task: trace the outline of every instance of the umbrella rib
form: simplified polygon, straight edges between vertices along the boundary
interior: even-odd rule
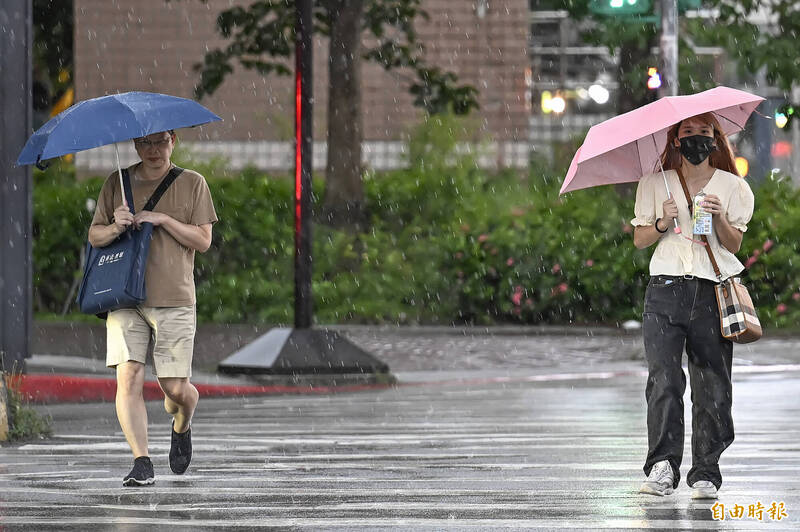
[[[738,128],[740,129],[744,129],[744,125],[741,125],[729,118],[720,113],[713,111],[713,113],[717,116],[722,118],[733,124]]]

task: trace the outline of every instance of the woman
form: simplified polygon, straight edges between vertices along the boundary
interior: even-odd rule
[[[723,480],[718,465],[720,455],[734,440],[731,378],[732,342],[721,335],[719,314],[714,289],[717,279],[703,242],[693,232],[691,214],[679,177],[681,172],[692,199],[699,191],[706,193],[702,207],[712,214],[712,233],[708,235],[708,243],[724,279],[740,273],[744,268],[734,255],[739,249],[753,211],[753,195],[749,186],[737,173],[730,144],[713,114],[707,113],[684,120],[670,128],[661,161],[673,198],[668,197],[661,172],[643,177],[638,185],[634,220],[634,243],[639,250],[658,243],[650,261],[650,279],[646,292],[643,319],[643,334],[649,374],[646,389],[649,449],[643,472],[648,476],[639,492],[667,496],[678,486],[684,443],[683,401],[686,379],[681,367],[682,353],[686,349],[692,394],[692,464],[686,482],[693,488],[692,499],[715,498]],[[676,219],[681,230],[680,234],[672,230]]]
[[[176,169],[170,159],[175,143],[174,131],[164,131],[133,140],[141,161],[127,169],[134,199],[135,216],[124,203],[117,172],[109,176],[102,188],[89,232],[89,241],[94,248],[107,245],[130,227],[150,222],[154,228],[147,259],[145,281],[147,292],[146,300],[136,308],[111,311],[107,319],[107,366],[115,368],[117,379],[116,410],[120,425],[134,456],[133,470],[122,480],[125,486],[148,485],[154,483],[154,469],[148,453],[147,414],[142,394],[146,359],[152,357],[155,373],[165,397],[164,407],[172,418],[170,467],[175,474],[183,474],[190,463],[192,452],[190,423],[198,401],[198,391],[190,382],[195,326],[195,290],[193,276],[194,254],[209,249],[212,236],[212,225],[217,219],[208,186],[203,176],[193,171]],[[150,212],[142,209],[161,182],[171,171],[179,174]]]

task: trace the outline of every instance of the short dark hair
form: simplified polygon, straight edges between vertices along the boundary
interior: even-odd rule
[[[175,130],[174,129],[166,130],[166,132],[171,136],[176,136]],[[136,137],[130,140],[132,140],[135,142],[140,139],[142,139],[146,137],[146,135],[141,137]],[[153,133],[149,133],[152,134],[157,133],[159,132],[155,132]]]

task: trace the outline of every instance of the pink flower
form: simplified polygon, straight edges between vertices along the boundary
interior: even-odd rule
[[[462,231],[466,232],[470,230],[470,226],[468,224],[464,224],[460,227]]]
[[[745,268],[748,269],[756,262],[757,262],[757,256],[753,256],[749,257],[744,264]]]
[[[760,256],[761,252],[759,249],[755,249],[752,254],[755,258],[756,257]]]
[[[480,243],[487,241],[489,238],[490,237],[486,234],[480,234],[478,238],[478,242],[482,242]]]
[[[771,239],[769,239],[763,244],[762,248],[764,252],[767,252],[773,247],[774,243]]]
[[[795,301],[796,301],[800,300],[800,292],[796,292],[792,295],[792,299]]]
[[[553,274],[555,274],[562,270],[560,264],[557,263],[553,265],[551,270]]]
[[[779,314],[782,314],[786,312],[787,308],[787,306],[783,303],[781,303],[777,305],[776,310]]]
[[[514,259],[510,257],[509,257],[506,262],[507,267],[508,266],[512,266],[514,263]]]
[[[526,306],[531,307],[533,306],[533,302],[532,299],[529,298],[525,300],[525,302]]]
[[[567,283],[560,283],[560,284],[556,286],[551,289],[551,296],[556,296],[556,295],[565,293],[568,291],[568,287]]]
[[[514,304],[514,305],[518,306],[521,304],[522,296],[522,292],[514,292],[511,297],[511,299]]]
[[[594,265],[594,261],[591,259],[589,259],[585,261],[585,265],[588,267],[592,267]]]

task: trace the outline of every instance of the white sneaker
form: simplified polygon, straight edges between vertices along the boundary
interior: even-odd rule
[[[718,497],[716,486],[712,482],[705,480],[701,480],[695,482],[692,486],[693,489],[691,497],[693,499],[717,499]]]
[[[647,479],[640,488],[639,493],[661,496],[668,495],[673,493],[674,475],[671,465],[667,459],[654,464]]]

